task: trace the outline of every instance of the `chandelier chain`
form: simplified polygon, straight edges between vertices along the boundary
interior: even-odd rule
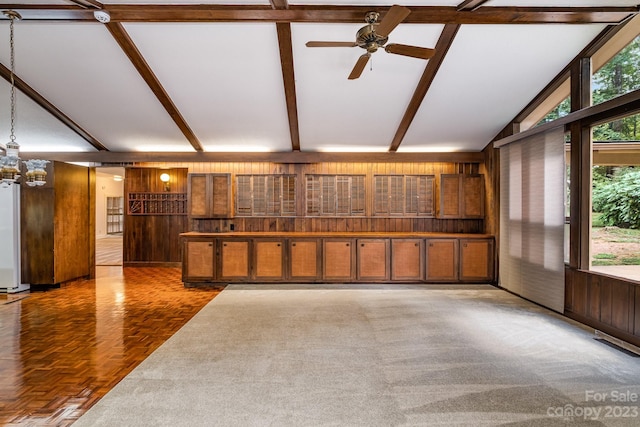
[[[15,69],[15,61],[14,38],[14,26],[15,16],[9,16],[10,20],[10,82],[11,86],[10,93],[11,114],[10,121],[10,139],[14,144],[16,139],[15,134],[15,118],[16,114],[15,83],[14,75]]]

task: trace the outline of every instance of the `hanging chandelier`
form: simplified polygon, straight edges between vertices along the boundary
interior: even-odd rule
[[[14,36],[14,21],[21,19],[20,13],[11,10],[7,10],[2,12],[10,21],[10,129],[10,140],[5,146],[5,155],[0,158],[0,168],[1,182],[4,187],[16,182],[20,177],[20,169],[21,163],[19,155],[19,145],[16,141],[15,132],[16,110],[15,81],[15,59]],[[46,172],[45,168],[48,160],[28,160],[24,162],[27,168],[26,179],[27,186],[40,186],[45,184],[46,180]]]

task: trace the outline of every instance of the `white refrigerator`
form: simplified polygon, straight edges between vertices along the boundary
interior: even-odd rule
[[[5,293],[13,293],[29,290],[29,285],[21,284],[20,247],[20,185],[13,184],[6,187],[0,184],[0,243],[0,285],[0,292]]]

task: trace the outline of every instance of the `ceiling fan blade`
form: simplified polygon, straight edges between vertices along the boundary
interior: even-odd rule
[[[389,53],[412,57],[422,59],[428,59],[432,57],[435,53],[434,49],[415,46],[406,45],[402,44],[390,44],[385,47],[385,51]]]
[[[350,80],[359,78],[363,71],[368,61],[369,61],[370,55],[369,53],[365,53],[359,57],[351,73],[348,78]]]
[[[376,34],[382,37],[388,36],[391,31],[398,25],[411,13],[410,9],[403,6],[393,5],[386,14],[376,29]]]
[[[306,43],[307,48],[308,47],[353,47],[357,46],[357,44],[353,42],[345,42],[323,41],[310,41]]]

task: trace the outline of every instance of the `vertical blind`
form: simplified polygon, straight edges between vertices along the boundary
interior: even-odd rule
[[[559,312],[564,311],[564,201],[565,181],[564,162],[564,130],[560,127],[543,133],[500,147],[500,256],[499,285],[525,298]]]

